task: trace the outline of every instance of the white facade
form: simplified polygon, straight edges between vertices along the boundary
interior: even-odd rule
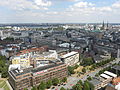
[[[66,54],[61,57],[61,60],[66,64],[69,66],[71,66],[77,64],[79,61],[79,53],[77,52],[72,51],[72,52]]]
[[[117,78],[117,75],[111,72],[107,71],[104,72],[104,73],[110,76],[115,78],[116,76]]]

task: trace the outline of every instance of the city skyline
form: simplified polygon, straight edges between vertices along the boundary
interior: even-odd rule
[[[120,0],[82,0],[18,0],[3,0],[5,1],[0,0],[1,1],[0,6],[0,23],[88,23],[86,22],[93,23],[99,23],[103,21],[108,21],[112,23],[119,23],[120,17],[119,18],[120,12]]]

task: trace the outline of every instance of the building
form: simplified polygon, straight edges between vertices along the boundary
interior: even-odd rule
[[[13,70],[9,71],[8,70],[9,76],[9,82],[13,88],[15,90],[23,90],[25,88],[29,88],[33,86],[39,85],[41,81],[45,81],[45,82],[49,80],[52,80],[54,78],[63,79],[61,78],[67,77],[67,68],[66,64],[58,62],[42,67],[34,68],[28,68],[20,70],[18,69]]]
[[[113,85],[118,85],[120,82],[120,77],[116,77],[118,78],[114,78],[112,81]]]
[[[92,83],[94,86],[94,90],[97,90],[101,88],[101,81],[99,79],[95,78],[89,82]]]
[[[102,89],[101,88],[106,86],[111,82],[114,77],[116,77],[116,75],[110,72],[106,71],[98,77],[93,79],[93,80],[90,81],[90,83],[92,83],[94,85],[95,89],[96,90]]]
[[[106,85],[113,79],[109,78],[97,77],[99,78],[95,78],[89,82],[92,83],[94,86],[94,90],[98,90],[101,89],[101,88],[106,86]],[[105,75],[105,77],[106,77],[106,76]]]
[[[119,77],[120,75],[120,65],[114,65],[112,68],[112,72],[118,75]]]
[[[77,64],[79,61],[79,53],[74,51],[71,52],[66,54],[62,56],[61,57],[62,62],[63,62],[68,65],[71,66]]]
[[[47,46],[45,46],[38,48],[34,48],[26,49],[21,51],[16,55],[10,58],[10,59],[13,65],[14,64],[19,64],[23,67],[30,67],[31,63],[31,58],[35,55],[40,54],[45,51],[47,50]]]
[[[111,77],[116,78],[117,76],[117,75],[111,72],[107,71],[106,71],[103,73]]]
[[[48,52],[44,52],[40,54],[33,55],[30,60],[31,65],[35,67],[38,67],[47,65],[52,62],[56,61],[58,59],[58,55],[56,51],[57,50],[49,50]]]

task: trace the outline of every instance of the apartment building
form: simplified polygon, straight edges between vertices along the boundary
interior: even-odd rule
[[[10,59],[13,65],[14,64],[20,64],[22,68],[23,67],[30,67],[31,63],[31,60],[32,56],[37,55],[35,54],[39,54],[47,50],[47,46],[42,46],[44,47],[36,48],[32,48],[20,51],[21,52],[17,53],[18,54],[14,56],[10,58]]]
[[[12,70],[8,72],[9,74],[9,81],[14,90],[23,90],[24,88],[28,88],[34,86],[39,85],[41,81],[45,81],[45,82],[49,80],[52,80],[54,78],[63,79],[61,78],[67,77],[67,68],[66,64],[58,62],[45,66],[36,68],[29,68],[21,70],[15,69],[16,70]]]
[[[62,56],[61,57],[62,62],[63,62],[69,66],[72,66],[78,63],[79,61],[79,53],[74,51],[71,52],[66,54]]]

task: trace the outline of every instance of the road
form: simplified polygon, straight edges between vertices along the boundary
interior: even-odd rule
[[[83,76],[79,77],[75,77],[69,76],[68,78],[68,82],[64,87],[63,85],[57,86],[53,89],[51,90],[60,90],[61,87],[63,87],[67,89],[67,88],[71,89],[73,85],[74,85],[80,80],[85,81],[89,76],[94,77],[96,74],[97,73],[101,70],[112,65],[112,64],[119,63],[120,60],[117,59],[117,60],[112,61],[109,63],[105,65],[104,66],[97,69],[93,71],[87,73]]]

